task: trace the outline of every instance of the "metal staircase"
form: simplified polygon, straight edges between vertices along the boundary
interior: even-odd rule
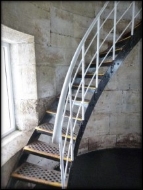
[[[78,149],[85,129],[93,109],[95,106],[107,83],[123,62],[126,57],[141,38],[142,34],[142,22],[136,24],[136,18],[141,13],[141,9],[136,13],[136,6],[135,2],[131,2],[126,10],[118,17],[117,13],[120,2],[106,2],[101,10],[91,24],[80,43],[74,55],[67,73],[60,96],[57,97],[51,106],[51,109],[47,110],[45,115],[38,127],[37,125],[28,143],[23,149],[18,162],[12,172],[8,187],[13,188],[17,181],[20,180],[52,187],[67,188],[70,181],[70,174],[72,170],[72,165],[74,164],[74,160],[78,154]],[[53,169],[48,169],[32,163],[28,163],[28,159],[29,155],[38,156],[50,160],[54,160],[59,163],[59,167],[53,167]],[[109,18],[113,13],[113,24],[109,32],[103,40],[101,38],[101,32],[102,28]],[[131,12],[132,17],[127,25],[120,34],[117,34],[117,26],[119,22],[123,20],[125,15],[129,13]],[[113,4],[113,8],[107,16],[106,19],[102,19],[102,15],[110,4],[111,3]],[[40,140],[40,136],[43,135],[52,136],[52,142],[45,142]],[[110,45],[106,51],[100,51],[111,35]],[[92,32],[94,33],[88,45],[87,43]],[[88,52],[92,56],[87,56]],[[93,54],[92,52],[93,48],[95,49]]]

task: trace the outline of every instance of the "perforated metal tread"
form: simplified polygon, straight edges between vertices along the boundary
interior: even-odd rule
[[[92,78],[94,74],[95,73],[87,73],[85,76],[85,78]],[[82,78],[82,73],[78,73],[76,77],[77,78]],[[102,79],[100,78],[105,74],[98,74],[98,79]],[[96,77],[95,75],[94,78]]]
[[[72,88],[78,88],[79,86],[79,84],[73,84]],[[94,86],[89,86],[89,88],[89,89],[94,90],[97,88]],[[88,85],[86,85],[83,87],[87,88],[88,86]],[[81,89],[82,87],[83,86],[80,87]]]
[[[107,54],[108,50],[106,52],[102,52],[99,54],[100,58],[102,58]],[[119,48],[115,50],[115,54],[119,53],[122,49],[123,48]],[[114,53],[111,51],[109,52],[107,57],[112,55]]]
[[[35,128],[35,129],[42,133],[43,132],[53,134],[53,131],[54,125],[50,123],[44,123],[36,127]],[[79,130],[79,126],[76,126],[75,130],[73,134],[73,140],[76,140],[77,135]],[[62,136],[65,137],[66,137],[66,129],[64,128],[62,128]],[[70,133],[69,131],[67,137],[67,138],[71,138]]]
[[[101,66],[102,67],[106,67],[110,66],[113,62],[114,61],[106,61],[102,63]],[[90,68],[96,68],[96,61],[94,60],[90,66]],[[100,64],[100,63],[99,62],[99,64]]]
[[[13,172],[11,176],[15,178],[22,179],[20,180],[25,180],[31,182],[39,183],[40,184],[49,185],[57,187],[61,187],[61,173],[55,170],[52,170],[46,169],[42,167],[29,163],[25,162],[18,168]],[[66,177],[67,180],[68,176],[68,174]],[[66,183],[67,185],[67,182]]]
[[[24,148],[24,151],[27,151],[34,154],[45,157],[48,157],[59,160],[60,158],[59,152],[59,148],[56,147],[52,145],[52,146],[44,142],[37,140],[38,141],[33,141],[35,142],[28,144],[30,145],[26,145]],[[67,157],[67,151],[65,151],[64,156],[64,160],[67,160],[66,155]],[[70,157],[69,159],[68,157],[68,161],[71,161]]]
[[[46,112],[53,115],[56,115],[57,111],[57,108],[53,108],[46,111]],[[76,116],[77,114],[75,113],[73,113],[73,117],[71,118],[78,120],[78,121],[82,121],[82,118],[81,113],[80,115],[79,113],[77,118]],[[67,110],[66,109],[65,117],[69,117],[70,116],[70,112]]]
[[[77,96],[75,100],[74,99],[75,97],[73,95],[72,98],[72,102],[73,100],[76,102],[81,102],[82,100],[82,98],[78,97]],[[84,102],[84,104],[89,104],[89,100],[85,99]],[[58,100],[60,97],[59,95]]]

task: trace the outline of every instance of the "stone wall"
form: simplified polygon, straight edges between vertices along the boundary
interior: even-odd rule
[[[110,80],[105,89],[100,97],[88,122],[87,127],[83,136],[80,146],[79,154],[91,151],[98,149],[120,147],[141,148],[142,131],[141,124],[141,115],[142,95],[141,97],[142,90],[141,86],[142,82],[141,83],[142,69],[142,58],[141,54],[142,46],[142,41],[140,41],[132,50],[118,70],[115,74]]]
[[[46,110],[55,96],[59,94],[69,65],[77,46],[91,22],[103,5],[103,2],[97,1],[70,2],[54,1],[20,1],[18,2],[2,1],[2,18],[1,23],[11,28],[34,36],[35,43],[36,67],[37,93],[37,99],[36,101],[29,99],[28,107],[25,108],[25,101],[21,106],[21,110],[26,110],[26,114],[31,114],[32,106],[36,110],[38,121],[42,118]],[[141,62],[141,42],[139,42],[137,46],[133,49],[115,75],[107,85],[96,106],[89,121],[82,140],[81,143],[79,153],[82,153],[102,148],[123,147],[140,147],[141,139]],[[107,35],[108,27],[112,21],[113,17],[111,17],[107,25],[102,32],[103,37]],[[28,67],[30,67],[28,57],[27,60],[24,64]],[[26,81],[29,83],[29,77],[28,73],[25,73],[27,77]],[[102,19],[106,18],[106,12],[102,18]],[[3,169],[5,173],[10,171]],[[24,51],[21,46],[21,53]],[[126,19],[122,24],[126,24]],[[124,7],[124,3],[120,6]]]
[[[97,2],[96,7],[94,2],[77,2],[47,1],[49,2],[42,1],[38,2],[34,1],[14,2],[8,2],[2,2],[2,24],[3,24],[14,29],[34,36],[35,40],[36,66],[37,81],[38,99],[37,106],[39,119],[41,119],[47,108],[49,101],[60,92],[66,73],[72,57],[75,51],[77,46],[91,22],[101,7],[103,2]]]

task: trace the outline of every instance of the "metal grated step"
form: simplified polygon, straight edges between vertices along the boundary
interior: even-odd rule
[[[30,153],[41,156],[49,158],[47,157],[50,157],[52,160],[52,158],[58,160],[60,159],[59,150],[60,149],[56,147],[52,145],[52,146],[44,142],[37,140],[30,144],[25,146],[24,149],[24,151],[30,152]],[[67,152],[65,149],[64,156],[64,160],[73,161],[69,158],[67,158]]]
[[[71,118],[78,120],[78,121],[82,121],[82,117],[81,114],[78,114],[78,117],[76,113],[73,113],[73,117]],[[54,115],[56,115],[57,111],[57,108],[52,108],[52,109],[45,111],[48,113]],[[65,115],[65,117],[69,117],[70,115],[70,111],[66,110]],[[77,116],[77,117],[76,118],[76,116]]]
[[[79,86],[79,84],[73,84],[72,88],[75,89],[77,89]],[[97,88],[94,86],[90,86],[89,85],[89,90],[95,90]],[[88,85],[85,85],[85,87],[84,85],[85,89],[88,87]],[[82,87],[82,86],[80,87],[81,89]]]
[[[24,163],[12,173],[12,177],[23,180],[30,182],[33,182],[41,184],[54,186],[57,187],[61,187],[61,173],[55,170],[51,170],[45,169],[42,167],[29,163],[26,162]],[[66,181],[68,177],[68,175],[67,174],[66,177]],[[67,185],[67,182],[66,183]]]
[[[54,125],[50,123],[44,123],[34,128],[36,129],[36,130],[42,133],[42,132],[50,134],[53,134],[53,131]],[[79,130],[79,126],[76,126],[75,130],[73,134],[73,140],[76,140],[77,135]],[[66,129],[64,128],[62,128],[62,136],[65,137],[66,137]],[[67,135],[67,138],[71,139],[69,138],[71,138],[70,131],[69,131]]]
[[[110,66],[113,62],[114,61],[105,61],[107,62],[103,62],[101,65],[101,67],[106,67]],[[96,61],[94,60],[90,66],[90,68],[96,68]],[[99,62],[99,64],[100,64],[100,63]]]
[[[74,104],[79,105],[80,105],[81,101],[82,103],[82,98],[78,97],[77,96],[75,100],[74,99],[75,98],[73,95],[72,97],[72,102],[74,100],[74,102]],[[88,106],[89,102],[89,100],[85,99],[84,102],[85,106]],[[58,100],[60,97],[59,95]]]
[[[101,52],[99,56],[101,57],[99,58],[105,58],[103,57],[107,54],[108,50],[107,52]],[[122,49],[123,48],[120,48],[115,50],[115,54],[119,53]],[[113,52],[111,51],[109,52],[107,57],[112,56]]]
[[[85,76],[85,78],[92,78],[94,74],[95,73],[87,73]],[[78,73],[76,77],[77,78],[82,78],[82,73]],[[98,79],[99,79],[103,78],[101,77],[105,75],[103,74],[98,74]],[[96,76],[93,77],[96,78]]]

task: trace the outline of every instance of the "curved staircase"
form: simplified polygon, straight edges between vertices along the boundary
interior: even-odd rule
[[[108,17],[101,23],[102,14],[110,4],[107,1],[101,10],[93,21],[80,43],[72,59],[60,96],[57,97],[51,106],[51,109],[47,110],[44,117],[38,127],[37,125],[28,143],[23,149],[18,162],[13,171],[7,188],[14,188],[18,180],[22,180],[28,182],[36,184],[40,184],[47,187],[60,188],[68,188],[68,183],[70,183],[70,175],[74,161],[78,153],[79,146],[88,121],[95,106],[107,83],[123,62],[126,57],[141,38],[142,34],[142,21],[137,24],[135,22],[136,17],[141,11],[135,14],[135,3],[132,2],[127,11],[132,11],[133,16],[125,30],[121,34],[117,36],[116,32],[118,20],[117,19],[118,4],[121,2],[115,2],[112,10],[108,15],[114,13],[113,26],[101,44],[100,31],[105,22],[108,21]],[[43,158],[45,158],[53,163],[54,160],[56,164],[50,169],[47,168],[34,163],[34,159],[37,156]],[[101,51],[104,40],[105,42],[109,35],[112,36],[111,46],[108,47],[106,51]],[[90,49],[92,43],[96,49],[90,61],[87,63],[86,54]],[[86,48],[86,41],[91,33],[91,32],[95,26],[97,31],[91,40],[90,44]],[[45,141],[40,139],[42,135],[49,137],[50,141]],[[28,162],[29,158],[32,155],[33,162]],[[121,16],[121,20],[125,17]]]

